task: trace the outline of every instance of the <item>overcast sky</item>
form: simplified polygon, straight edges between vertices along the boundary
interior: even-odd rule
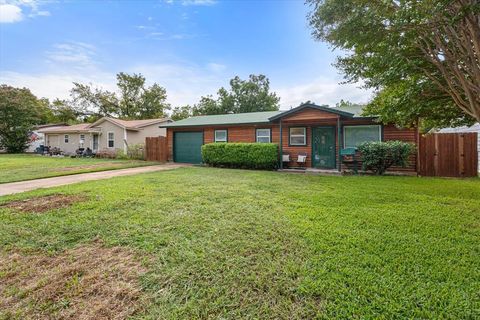
[[[110,90],[115,90],[115,74],[119,72],[142,73],[150,84],[156,82],[166,88],[169,102],[174,106],[196,103],[202,95],[213,94],[222,86],[228,86],[228,80],[237,75],[245,79],[250,74],[264,74],[270,79],[271,87],[281,98],[281,109],[297,106],[300,102],[310,100],[316,103],[333,105],[341,99],[359,103],[368,101],[371,92],[359,89],[359,85],[341,85],[342,77],[332,65],[338,52],[330,49],[327,44],[313,40],[305,18],[309,9],[302,1],[217,1],[213,0],[101,1],[70,1],[0,0],[0,83],[29,88],[39,97],[56,98],[68,98],[73,82],[91,83]]]

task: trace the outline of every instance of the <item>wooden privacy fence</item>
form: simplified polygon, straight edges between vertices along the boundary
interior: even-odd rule
[[[474,177],[478,175],[478,161],[477,138],[477,133],[441,133],[429,134],[424,136],[420,136],[418,145],[419,163],[418,174],[422,176],[466,177]]]
[[[146,137],[145,146],[145,159],[148,161],[153,161],[166,162],[168,153],[167,138],[165,137]]]

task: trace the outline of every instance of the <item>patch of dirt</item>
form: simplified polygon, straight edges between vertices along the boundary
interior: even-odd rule
[[[18,211],[25,212],[42,213],[54,209],[67,207],[73,204],[73,203],[82,201],[86,199],[86,196],[80,195],[73,195],[55,194],[46,196],[31,198],[28,199],[9,202],[1,206]]]
[[[139,276],[145,271],[133,252],[121,247],[107,248],[98,243],[81,246],[50,257],[45,254],[0,253],[0,319],[74,319],[78,320],[91,319],[125,319],[132,315],[144,305],[146,300],[139,285]]]

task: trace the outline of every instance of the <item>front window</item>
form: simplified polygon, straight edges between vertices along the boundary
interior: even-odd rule
[[[84,134],[80,134],[80,142],[82,145],[85,141],[85,135]]]
[[[215,130],[215,142],[227,142],[227,130]]]
[[[306,128],[304,127],[295,127],[293,128],[289,128],[289,141],[290,145],[295,146],[302,146],[306,145]]]
[[[256,132],[256,142],[259,143],[270,143],[271,141],[271,129],[257,129]]]
[[[69,143],[69,135],[64,135],[64,143]]]
[[[381,141],[381,125],[360,125],[358,126],[344,126],[344,148],[353,148],[358,147],[362,143],[366,142]]]
[[[109,148],[113,148],[114,146],[114,134],[113,132],[109,132],[108,135],[108,146]]]

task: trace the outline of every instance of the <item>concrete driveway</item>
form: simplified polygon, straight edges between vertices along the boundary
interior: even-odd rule
[[[72,184],[85,181],[106,179],[114,177],[138,174],[143,173],[176,169],[177,168],[190,166],[186,164],[171,164],[166,164],[123,169],[86,173],[64,176],[31,180],[1,184],[0,185],[0,196],[14,194],[33,190],[41,188],[46,188]]]

